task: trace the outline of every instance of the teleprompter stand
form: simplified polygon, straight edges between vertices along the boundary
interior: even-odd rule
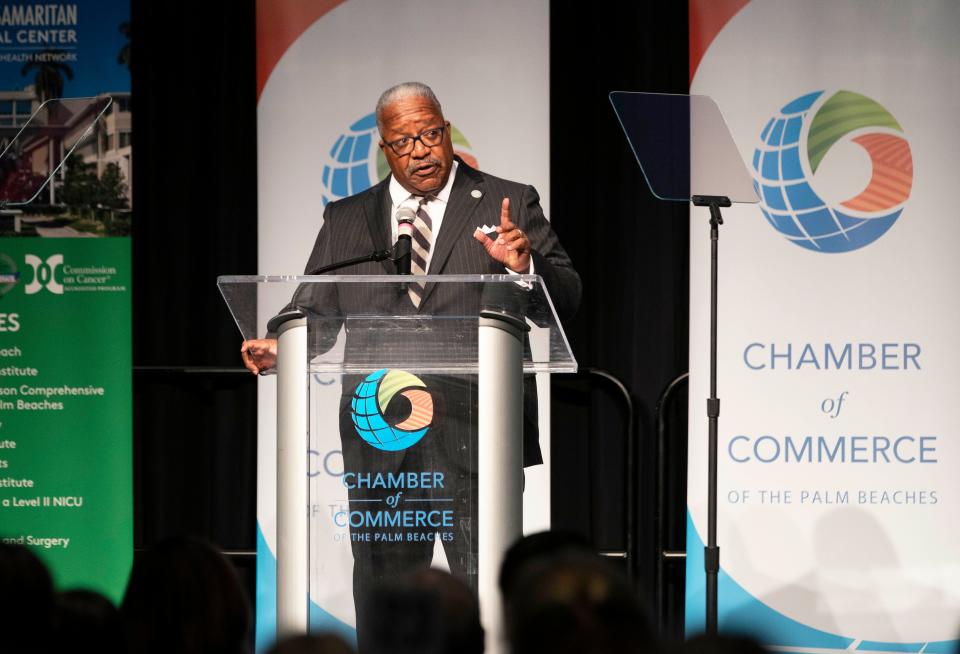
[[[719,548],[717,544],[717,493],[718,420],[720,412],[720,400],[717,396],[717,328],[718,254],[719,226],[723,224],[720,208],[732,206],[729,198],[722,196],[707,196],[695,195],[690,199],[695,206],[707,206],[710,211],[711,252],[710,329],[710,396],[707,401],[708,431],[708,529],[707,541],[704,551],[704,561],[706,580],[706,617],[707,633],[716,634],[718,618],[718,598]]]
[[[717,464],[720,403],[717,393],[718,275],[718,254],[719,228],[723,223],[721,208],[732,206],[732,202],[757,203],[750,178],[717,106],[709,97],[664,94],[612,92],[609,97],[652,193],[661,200],[692,202],[693,206],[709,208],[711,245],[710,337],[709,397],[707,401],[708,433],[707,533],[704,557],[706,595],[705,624],[707,633],[716,634],[718,625],[718,576],[720,568],[720,551],[717,542]]]

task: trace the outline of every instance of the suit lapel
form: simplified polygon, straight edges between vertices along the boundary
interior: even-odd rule
[[[464,230],[471,226],[471,218],[483,195],[483,181],[480,175],[458,158],[458,169],[443,218],[438,237],[435,244],[427,274],[441,274],[455,245],[464,235]],[[480,191],[480,195],[476,197],[471,193],[475,190]]]
[[[364,200],[364,214],[375,250],[385,250],[390,248],[390,219],[389,215],[392,204],[389,195],[389,176],[379,184],[377,189],[367,194]],[[392,261],[385,260],[380,263],[387,274],[395,274],[396,268]]]
[[[468,237],[473,230],[471,219],[484,194],[483,177],[457,157],[458,165],[457,172],[446,209],[444,213],[439,235],[435,243],[427,274],[442,274],[455,245],[464,237]],[[424,307],[436,284],[426,284],[420,307]],[[480,195],[474,196],[473,191],[479,191]]]

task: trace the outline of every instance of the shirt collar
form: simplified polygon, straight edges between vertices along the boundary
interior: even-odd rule
[[[389,190],[392,202],[394,207],[398,207],[411,197],[411,193],[404,188],[396,179],[392,174],[389,184]],[[457,171],[458,163],[454,158],[448,179],[445,185],[435,196],[431,201],[440,201],[446,204],[449,200],[449,198]]]

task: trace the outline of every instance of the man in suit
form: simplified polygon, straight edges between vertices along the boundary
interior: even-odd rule
[[[474,169],[454,155],[450,127],[432,90],[420,83],[402,83],[381,94],[376,113],[382,151],[393,174],[370,189],[328,205],[306,271],[387,248],[398,240],[397,214],[413,215],[411,269],[414,281],[417,274],[537,274],[542,277],[562,320],[575,313],[580,297],[581,281],[542,211],[537,192],[530,186],[504,180]],[[476,524],[476,387],[468,378],[423,377],[433,401],[434,419],[430,435],[406,450],[390,453],[375,451],[357,436],[350,410],[358,379],[344,379],[340,429],[346,471],[427,472],[443,474],[443,489],[425,493],[436,502],[453,502],[457,522],[443,544],[452,572],[475,586],[476,543],[471,534]],[[365,312],[383,315],[474,315],[481,298],[443,284],[423,285],[413,283],[396,286],[393,292],[347,289],[345,285],[309,285],[291,303],[315,315],[336,307],[336,313]],[[361,610],[370,582],[431,562],[433,541],[425,538],[423,543],[354,543],[354,589],[358,613],[358,634],[362,634],[368,619]],[[535,385],[532,378],[525,381],[524,464],[542,463],[537,439]],[[244,363],[255,375],[274,366],[277,341],[270,339],[246,340],[240,349]],[[413,357],[419,348],[474,347],[476,335],[460,332],[410,346]],[[367,331],[347,326],[346,349],[359,356],[375,347]],[[392,261],[361,263],[342,272],[351,274],[393,274],[396,270]],[[319,323],[324,327],[313,331],[315,351],[331,347],[340,324]],[[348,486],[351,508],[384,492]],[[479,230],[479,226],[495,225],[495,233]]]

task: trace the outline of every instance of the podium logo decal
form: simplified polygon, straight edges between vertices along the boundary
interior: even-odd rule
[[[385,451],[400,451],[413,446],[426,434],[432,422],[434,409],[432,397],[423,382],[413,374],[399,370],[381,369],[369,375],[356,388],[351,402],[352,418],[357,433],[366,442],[374,448]]]
[[[816,252],[841,253],[862,248],[880,238],[899,217],[911,192],[913,177],[911,148],[895,118],[875,100],[854,92],[841,90],[828,96],[824,91],[816,91],[792,100],[767,122],[760,135],[760,146],[755,149],[753,157],[754,186],[761,201],[761,209],[771,225],[791,242]],[[825,177],[816,175],[829,152],[838,157],[851,154],[848,143],[856,144],[868,155],[871,167],[869,180],[864,188],[845,188],[843,183],[856,177],[836,172],[849,170],[859,161],[843,159],[843,166],[831,166]],[[825,201],[816,189],[839,188],[844,201]]]

